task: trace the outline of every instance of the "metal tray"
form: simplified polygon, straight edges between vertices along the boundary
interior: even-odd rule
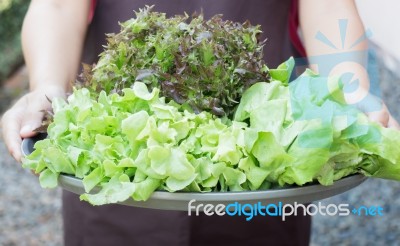
[[[254,204],[260,202],[264,205],[271,204],[278,204],[280,201],[282,204],[307,203],[323,199],[340,194],[354,188],[364,182],[367,178],[362,175],[356,175],[349,176],[335,182],[333,185],[325,186],[315,183],[302,186],[293,186],[284,188],[255,191],[227,192],[212,192],[206,193],[184,192],[178,192],[172,193],[164,191],[157,191],[146,201],[136,201],[130,199],[118,204],[138,207],[158,209],[188,211],[188,204],[191,200],[193,205],[201,203],[206,204],[211,204],[215,205],[220,204],[228,205],[237,202],[243,204]],[[84,190],[82,180],[72,176],[66,175],[60,175],[58,180],[59,186],[68,191],[78,194],[83,194]],[[21,147],[25,156],[33,151],[33,146],[36,141],[43,138],[43,136],[39,136],[34,139],[24,139]],[[95,192],[99,189],[94,189]]]

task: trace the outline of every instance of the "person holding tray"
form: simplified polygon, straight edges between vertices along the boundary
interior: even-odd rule
[[[353,40],[363,35],[364,30],[353,0],[330,1],[326,0],[255,0],[251,1],[209,0],[177,0],[173,1],[127,0],[114,1],[110,0],[91,1],[87,0],[33,0],[26,16],[22,32],[23,49],[30,78],[30,92],[23,96],[4,115],[2,119],[3,136],[10,152],[16,160],[21,161],[21,139],[35,135],[34,129],[40,126],[43,115],[42,110],[51,108],[50,100],[55,97],[64,97],[70,89],[70,83],[75,80],[81,62],[92,64],[96,62],[105,42],[105,33],[119,32],[118,22],[126,20],[133,16],[133,10],[155,4],[154,11],[163,12],[170,16],[177,14],[201,12],[208,18],[216,14],[223,14],[224,19],[242,22],[249,20],[254,25],[261,24],[264,38],[269,38],[264,49],[267,65],[273,68],[291,56],[299,57],[306,54],[311,57],[335,53],[334,50],[315,39],[316,33],[320,32],[339,41],[336,27],[339,19],[348,19],[348,29],[347,38]],[[243,245],[308,245],[310,240],[310,230],[311,220],[309,216],[290,216],[283,222],[280,217],[254,217],[249,223],[243,217],[215,216],[190,216],[185,212],[154,210],[116,205],[107,205],[96,207],[84,202],[80,202],[78,195],[63,191],[64,245]],[[370,119],[388,127],[399,128],[398,124],[384,105],[380,111],[367,113]],[[368,93],[368,85],[361,85],[360,90],[347,100],[352,104]],[[352,47],[349,51],[367,50],[367,41]],[[302,31],[304,50],[297,34],[297,16]],[[357,67],[346,66],[346,69],[357,74]],[[347,72],[338,69],[337,73]]]

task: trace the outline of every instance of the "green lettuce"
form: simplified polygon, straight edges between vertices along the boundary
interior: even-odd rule
[[[59,99],[53,100],[54,118],[48,129],[48,138],[36,143],[34,152],[25,158],[24,166],[40,173],[39,180],[42,186],[47,188],[56,187],[59,174],[72,175],[82,179],[86,194],[81,195],[81,199],[96,205],[121,202],[131,198],[138,201],[147,200],[156,189],[171,192],[183,191],[206,192],[253,190],[267,189],[272,186],[302,185],[316,181],[324,185],[331,185],[334,181],[355,173],[373,177],[400,180],[400,150],[400,131],[384,128],[372,122],[359,110],[344,103],[343,93],[337,80],[323,78],[308,71],[287,86],[286,81],[290,76],[293,59],[278,68],[279,73],[271,73],[273,81],[255,83],[243,95],[232,120],[217,117],[207,112],[194,113],[173,101],[168,102],[160,94],[160,90],[154,87],[150,92],[144,83],[136,82],[132,88],[125,88],[121,94],[101,92],[96,99],[88,89],[75,89],[66,102]]]

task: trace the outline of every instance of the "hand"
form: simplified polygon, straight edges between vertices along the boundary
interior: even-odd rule
[[[55,97],[65,97],[65,93],[64,89],[56,86],[49,86],[45,88],[37,88],[23,96],[7,111],[4,114],[1,120],[3,137],[9,152],[17,161],[21,162],[21,144],[22,138],[33,137],[36,133],[33,131],[40,126],[43,118],[44,113],[41,110],[51,109],[51,104],[48,99],[51,99]]]
[[[379,98],[375,96],[368,92],[369,91],[360,87],[356,92],[352,93],[345,93],[345,99],[348,104],[353,104],[365,113],[371,121],[375,122],[383,126],[383,127],[392,128],[400,130],[400,126],[399,124],[390,113],[387,107],[383,101]]]
[[[390,113],[385,103],[381,102],[382,104],[382,109],[379,111],[372,112],[366,113],[366,114],[371,121],[376,122],[385,127],[389,128],[393,128],[399,130],[400,130],[400,126],[399,124]]]

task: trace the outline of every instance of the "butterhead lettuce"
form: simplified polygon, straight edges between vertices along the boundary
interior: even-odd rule
[[[207,112],[196,114],[188,111],[182,106],[172,101],[167,103],[156,87],[149,92],[145,84],[138,82],[131,88],[124,89],[124,95],[100,93],[98,99],[93,99],[87,89],[75,90],[65,103],[60,99],[53,100],[54,118],[48,129],[48,138],[35,144],[34,152],[26,158],[23,165],[40,173],[39,180],[43,187],[56,187],[59,174],[67,174],[82,178],[86,193],[80,197],[94,205],[120,202],[130,198],[137,200],[147,200],[155,190],[201,192],[254,190],[265,189],[273,185],[302,185],[315,181],[328,186],[336,180],[354,173],[361,173],[367,176],[400,180],[400,153],[397,148],[400,143],[400,132],[371,123],[364,114],[355,108],[344,103],[339,87],[335,88],[328,83],[338,83],[330,79],[323,85],[319,76],[308,72],[287,86],[284,81],[260,82],[255,84],[244,93],[232,121],[226,118],[218,118]],[[94,187],[101,189],[93,194]]]

